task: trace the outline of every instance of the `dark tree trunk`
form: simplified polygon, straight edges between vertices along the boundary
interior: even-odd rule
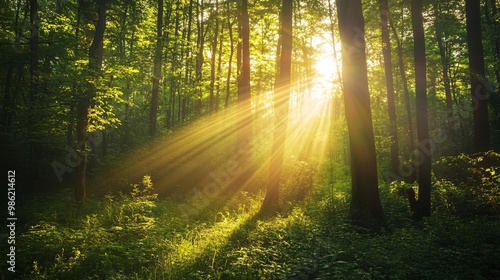
[[[188,15],[186,44],[185,57],[186,57],[185,62],[185,72],[184,83],[187,85],[191,85],[192,83],[191,71],[192,59],[191,55],[192,51],[191,36],[192,32],[193,10],[194,1],[190,0],[188,8]],[[186,99],[191,99],[193,91],[193,87],[188,86],[188,95]],[[188,111],[187,107],[183,116],[183,120],[187,117]],[[188,101],[186,100],[186,107]]]
[[[219,24],[218,5],[218,1],[216,0],[215,13],[214,12],[215,18],[214,35],[212,43],[211,56],[211,62],[210,85],[210,105],[209,103],[210,113],[212,113],[213,112],[215,104],[215,99],[216,67],[216,63],[218,40]]]
[[[408,132],[410,151],[411,155],[414,151],[415,135],[413,127],[412,114],[411,110],[410,95],[408,87],[408,81],[406,76],[406,72],[404,62],[404,57],[403,50],[402,41],[399,37],[396,29],[391,19],[390,22],[390,26],[392,30],[394,36],[397,43],[398,63],[400,75],[402,80],[405,101],[405,105],[407,114],[408,128]],[[410,174],[401,174],[406,176],[407,181],[412,182],[416,181],[416,172],[412,169]]]
[[[417,121],[417,129],[419,152],[418,161],[418,180],[419,186],[417,206],[413,214],[414,218],[418,219],[430,215],[431,176],[431,145],[429,137],[427,105],[426,84],[426,65],[425,42],[422,12],[423,4],[423,0],[412,0],[411,5],[412,23],[414,42],[414,52],[416,99]]]
[[[29,42],[30,48],[30,56],[31,60],[30,65],[30,104],[33,106],[37,97],[38,92],[39,80],[38,65],[39,67],[39,53],[38,49],[39,33],[38,7],[38,0],[30,0],[30,38]]]
[[[197,18],[198,29],[197,38],[197,48],[198,46],[196,61],[196,86],[197,96],[198,94],[196,108],[198,115],[202,115],[202,95],[203,97],[202,88],[202,81],[203,71],[202,71],[204,60],[204,53],[203,55],[205,41],[204,26],[205,24],[203,20],[204,15],[203,4],[203,0],[200,1],[197,6],[198,15]]]
[[[231,78],[232,64],[234,52],[234,43],[232,27],[233,25],[231,21],[230,22],[230,17],[228,17],[228,28],[229,32],[230,48],[230,52],[228,65],[228,69],[226,83],[226,91],[225,104],[225,108],[227,108],[229,104],[230,94],[230,82]]]
[[[389,120],[389,130],[391,137],[391,170],[392,174],[397,174],[400,165],[399,158],[399,151],[397,131],[397,123],[394,88],[393,80],[391,46],[388,26],[389,16],[389,9],[387,0],[379,0],[379,6],[382,30],[382,42],[384,62],[387,90],[387,97]]]
[[[488,103],[489,93],[486,88],[484,59],[484,55],[482,41],[482,32],[481,23],[480,4],[480,0],[466,0],[466,15],[467,41],[469,57],[469,62],[471,85],[471,91],[473,107],[474,138],[475,148],[475,152],[485,152],[491,150],[490,141],[490,137],[488,113]]]
[[[246,154],[250,148],[250,144],[252,140],[252,127],[251,104],[250,79],[250,48],[249,35],[250,33],[248,7],[248,0],[242,0],[241,3],[239,18],[240,16],[240,35],[242,47],[241,52],[241,71],[239,72],[238,83],[238,119],[239,117],[238,126],[238,150],[242,154]]]
[[[274,213],[279,211],[279,187],[282,174],[286,139],[291,81],[292,40],[292,30],[293,0],[283,0],[282,11],[282,15],[281,38],[282,42],[279,69],[280,70],[275,84],[274,95],[274,129],[272,151],[270,163],[270,169],[268,182],[266,191],[266,195],[261,208],[260,213],[265,215]]]
[[[223,38],[223,30],[221,26],[221,31],[220,35],[219,46],[217,64],[216,86],[215,103],[215,111],[217,112],[219,111],[220,103],[220,91],[221,77],[222,63],[223,43],[224,39]]]
[[[378,190],[377,162],[375,152],[375,144],[370,106],[370,94],[368,88],[368,83],[364,34],[364,21],[362,11],[361,0],[337,0],[337,6],[340,35],[342,46],[342,78],[344,86],[344,97],[346,118],[349,136],[351,163],[352,194],[350,212],[350,216],[353,221],[363,223],[382,222],[384,218]]]
[[[350,147],[352,190],[350,210],[350,216],[353,221],[365,224],[373,222],[380,223],[384,221],[384,216],[379,196],[376,156],[368,85],[366,56],[364,38],[364,21],[362,10],[361,0],[337,0],[338,20],[343,53],[342,58],[342,69],[346,120],[348,128]]]
[[[495,114],[497,127],[500,131],[500,27],[497,12],[496,0],[486,1],[486,6],[485,8],[487,17],[487,22],[490,27],[493,31],[492,42],[495,46],[494,51],[495,49],[494,55],[495,61],[494,70],[496,78],[497,85],[496,92],[491,95],[491,104]]]
[[[149,132],[151,136],[156,135],[157,131],[157,118],[159,102],[159,88],[161,75],[162,57],[162,40],[163,35],[162,31],[163,25],[163,0],[158,0],[157,27],[157,37],[155,54],[154,63],[154,67],[152,93],[151,101],[150,106],[150,113]]]
[[[434,2],[435,17],[436,16],[435,24],[436,40],[438,44],[438,47],[440,55],[443,73],[443,81],[445,89],[445,94],[447,117],[447,128],[448,132],[451,132],[451,129],[453,113],[452,105],[453,103],[452,98],[451,87],[451,83],[449,75],[449,64],[443,39],[443,23],[440,19],[439,11],[440,13],[439,4]]]
[[[76,129],[78,145],[77,150],[78,155],[82,162],[76,167],[75,188],[75,198],[76,202],[83,202],[86,197],[86,180],[87,154],[87,129],[89,121],[88,117],[91,101],[95,95],[95,87],[90,83],[78,102],[77,109],[77,114]],[[106,0],[98,0],[98,17],[95,29],[94,37],[91,45],[89,49],[89,69],[91,73],[91,79],[96,80],[100,78],[103,58],[103,43],[106,24]]]

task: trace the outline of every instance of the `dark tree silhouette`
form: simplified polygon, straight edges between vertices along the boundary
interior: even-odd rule
[[[392,68],[392,62],[391,47],[388,24],[389,18],[389,9],[387,0],[379,0],[379,8],[381,20],[382,34],[382,43],[384,62],[384,66],[386,78],[388,111],[389,117],[389,130],[391,138],[391,170],[392,174],[397,174],[400,162],[399,161],[399,151],[397,129],[397,123],[394,88]]]
[[[77,106],[77,114],[76,129],[77,139],[80,144],[78,148],[78,155],[81,159],[81,163],[77,165],[76,169],[75,186],[75,200],[78,202],[83,202],[86,197],[86,178],[87,156],[87,147],[86,143],[87,139],[88,115],[92,100],[95,95],[95,85],[89,84],[80,99]],[[91,45],[89,48],[89,67],[91,78],[98,79],[101,74],[101,71],[103,59],[103,48],[104,34],[106,26],[106,0],[99,0],[97,3],[98,18],[95,27],[94,37]]]
[[[474,138],[475,148],[476,152],[485,152],[491,149],[490,142],[489,120],[488,111],[488,93],[485,84],[485,75],[484,54],[482,42],[481,14],[480,5],[480,1],[476,0],[466,0],[466,15],[467,41],[469,58],[469,62],[471,85],[471,91],[473,107]]]
[[[157,37],[155,53],[154,62],[154,67],[153,80],[152,93],[150,107],[150,115],[149,132],[152,137],[157,133],[157,121],[159,93],[159,86],[161,73],[162,63],[162,38],[163,34],[162,30],[163,26],[163,0],[158,0],[157,9],[158,7],[157,18]]]
[[[350,209],[350,216],[353,221],[362,223],[383,222],[384,216],[379,195],[376,156],[368,85],[366,55],[364,39],[364,19],[362,13],[361,0],[337,0],[339,28],[342,46],[342,72],[346,118],[349,134],[351,166],[352,195]]]
[[[412,0],[411,5],[412,23],[414,42],[415,85],[416,91],[417,127],[417,132],[419,156],[417,163],[418,164],[418,182],[419,186],[418,193],[418,202],[415,198],[415,194],[411,188],[409,192],[410,205],[415,219],[430,215],[431,167],[431,151],[428,124],[427,102],[426,87],[426,65],[425,42],[422,12],[423,4],[423,0]]]

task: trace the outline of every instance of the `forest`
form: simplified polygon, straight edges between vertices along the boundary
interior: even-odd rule
[[[0,234],[1,279],[500,279],[500,52],[500,2],[496,0],[265,0],[0,0],[0,150],[3,181],[2,210],[5,224]]]

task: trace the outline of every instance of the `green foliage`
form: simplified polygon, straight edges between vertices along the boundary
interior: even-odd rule
[[[500,215],[500,154],[491,151],[486,153],[471,156],[464,154],[456,156],[444,157],[437,161],[434,168],[437,180],[434,187],[435,193],[436,207],[442,207],[449,208],[464,215],[492,215],[496,216]]]
[[[410,217],[406,199],[398,191],[412,186],[404,183],[394,183],[381,189],[382,201],[387,218],[387,227],[378,233],[371,233],[352,225],[347,219],[349,204],[347,185],[340,182],[334,188],[317,186],[307,205],[296,205],[284,213],[266,220],[258,220],[254,218],[262,202],[262,196],[239,193],[219,204],[212,204],[196,217],[187,220],[179,210],[179,203],[171,200],[158,200],[151,191],[153,184],[149,176],[144,176],[142,183],[134,184],[131,194],[107,195],[101,198],[90,198],[86,205],[67,203],[70,192],[64,192],[31,205],[30,213],[40,213],[33,217],[28,230],[20,234],[19,267],[26,267],[22,275],[34,279],[433,279],[491,279],[500,277],[496,264],[500,259],[500,221],[488,216],[472,216],[457,208],[461,199],[460,189],[451,182],[442,179],[435,184],[433,196],[434,214],[416,224]],[[307,171],[303,163],[296,167]]]
[[[291,159],[285,167],[285,172],[283,176],[284,181],[282,185],[281,190],[283,200],[288,202],[302,200],[313,190],[313,186],[314,178],[316,172],[314,166],[304,161],[293,161]]]

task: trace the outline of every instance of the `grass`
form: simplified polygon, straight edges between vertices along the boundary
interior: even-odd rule
[[[233,196],[213,198],[202,211],[187,215],[184,209],[191,207],[196,208],[196,200],[178,201],[157,198],[153,191],[153,183],[147,175],[130,193],[92,197],[83,205],[72,204],[70,190],[65,190],[23,205],[21,217],[28,222],[18,238],[17,276],[21,279],[498,279],[500,275],[497,265],[500,261],[500,220],[495,206],[498,188],[495,184],[498,168],[481,166],[476,168],[485,172],[480,178],[486,184],[474,191],[473,208],[469,202],[471,193],[464,191],[467,186],[436,176],[433,192],[433,215],[419,222],[411,221],[406,199],[399,195],[401,189],[412,185],[397,182],[380,186],[382,201],[387,218],[387,227],[377,234],[352,225],[346,220],[349,204],[349,191],[345,182],[339,180],[333,187],[321,181],[314,181],[315,189],[305,199],[284,203],[283,212],[273,218],[255,219],[264,195],[239,192]],[[310,182],[310,175],[305,172],[296,172]],[[288,180],[303,185],[305,180],[292,178]],[[450,170],[463,163],[452,165],[449,159],[446,163]],[[311,168],[300,164],[292,168],[307,170]],[[295,198],[294,192],[288,189],[288,198]],[[474,166],[464,164],[474,173]],[[480,197],[477,192],[483,189],[485,193]]]

